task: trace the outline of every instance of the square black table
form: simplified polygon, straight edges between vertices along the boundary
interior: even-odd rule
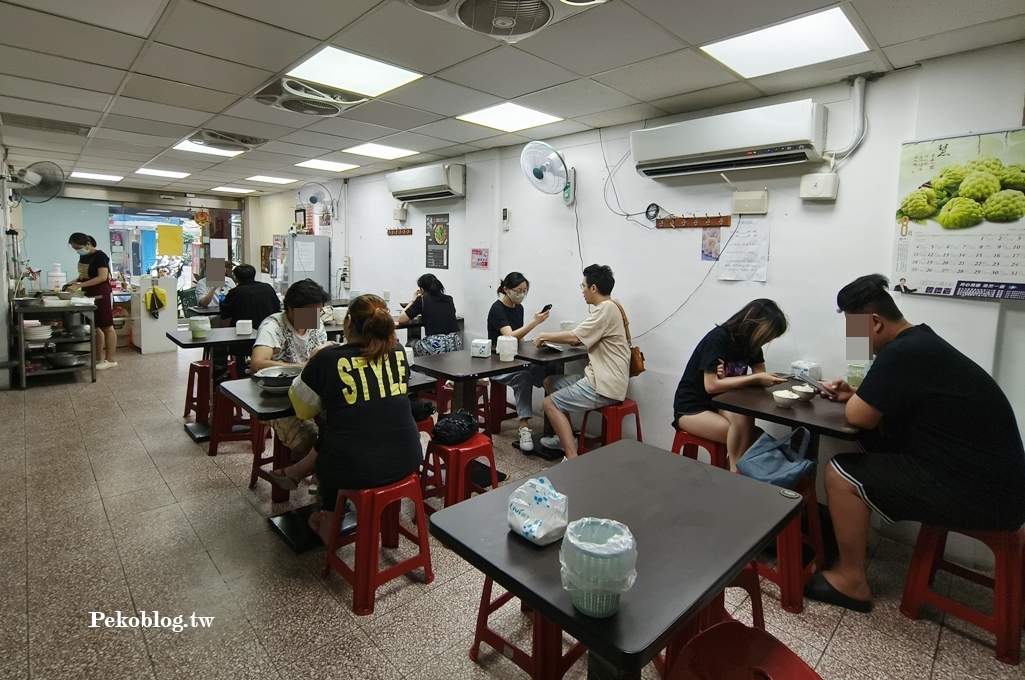
[[[563,351],[556,350],[549,347],[535,347],[531,341],[520,340],[515,357],[543,367],[546,378],[552,376],[564,374],[566,363],[581,360],[587,361],[587,348],[583,345],[559,345]],[[548,460],[562,459],[564,452],[560,450],[549,449],[540,443],[541,435],[534,434],[534,450],[530,453]],[[555,432],[546,413],[543,417],[543,436],[554,436]],[[519,441],[513,441],[513,447],[519,449]]]
[[[540,548],[507,530],[509,487],[501,487],[434,513],[430,518],[430,531],[438,540],[589,649],[588,678],[640,678],[641,669],[663,649],[671,639],[732,583],[747,564],[801,511],[801,499],[796,494],[631,440],[622,440],[546,470],[546,475],[558,491],[567,495],[570,521],[589,516],[618,520],[628,526],[636,539],[638,554],[636,583],[621,599],[619,613],[604,619],[593,618],[576,611],[561,583],[559,556],[561,541]]]
[[[410,368],[414,371],[445,380],[451,380],[454,384],[453,410],[465,409],[471,413],[476,413],[476,381],[481,378],[523,370],[529,364],[521,359],[503,363],[496,354],[483,358],[472,357],[469,350],[435,355],[416,357]]]

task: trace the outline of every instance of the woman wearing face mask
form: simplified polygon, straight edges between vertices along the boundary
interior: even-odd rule
[[[63,290],[72,290],[80,287],[88,296],[93,297],[96,307],[95,315],[97,358],[96,370],[102,370],[116,367],[115,354],[117,338],[113,327],[112,304],[112,290],[109,282],[110,260],[106,253],[96,248],[97,243],[94,238],[83,233],[76,232],[69,237],[69,244],[80,257],[78,267],[79,277],[65,286]]]
[[[498,289],[500,299],[493,304],[488,315],[488,336],[494,348],[499,336],[510,336],[520,340],[549,317],[549,311],[536,312],[530,322],[524,325],[524,309],[522,304],[529,290],[529,282],[520,272],[511,272],[501,282]],[[516,401],[516,408],[519,421],[519,439],[521,451],[532,451],[534,447],[528,421],[532,415],[532,391],[534,387],[541,387],[544,379],[544,371],[540,366],[532,365],[526,370],[492,377],[491,380],[512,387]]]

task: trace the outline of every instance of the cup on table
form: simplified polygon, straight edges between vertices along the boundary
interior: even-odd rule
[[[497,351],[499,355],[500,361],[507,362],[513,361],[518,347],[518,342],[516,338],[511,336],[501,336],[497,338]]]
[[[210,321],[209,317],[203,316],[193,317],[189,319],[189,329],[193,339],[205,339],[210,326]]]
[[[253,331],[253,324],[252,320],[240,320],[236,322],[236,332],[238,336],[246,336],[250,335]]]

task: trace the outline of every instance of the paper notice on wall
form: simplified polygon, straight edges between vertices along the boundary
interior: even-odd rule
[[[225,261],[228,257],[227,239],[210,238],[209,247],[208,258],[219,258]]]
[[[718,279],[730,281],[766,281],[769,253],[770,219],[764,216],[742,216],[734,219],[735,228],[721,228],[720,237],[721,242],[719,260]]]
[[[160,255],[182,257],[183,253],[183,230],[181,226],[163,225],[157,226],[157,254]]]
[[[315,270],[316,250],[316,243],[312,241],[297,241],[295,244],[295,261],[294,269],[297,271],[311,272]]]

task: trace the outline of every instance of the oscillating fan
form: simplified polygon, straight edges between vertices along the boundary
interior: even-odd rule
[[[520,162],[522,170],[533,186],[544,193],[553,194],[562,194],[565,205],[572,205],[574,198],[575,170],[567,165],[559,152],[549,144],[538,141],[532,141],[527,144],[521,153]]]
[[[63,170],[57,164],[47,161],[40,161],[32,164],[25,168],[14,170],[11,175],[11,185],[16,201],[22,200],[32,203],[42,203],[50,200],[58,195],[64,185],[65,175]]]
[[[324,212],[318,207],[325,207],[333,220],[335,217],[335,211],[334,198],[329,189],[319,182],[308,182],[301,186],[297,193],[298,202],[300,206],[312,205],[314,214]]]

